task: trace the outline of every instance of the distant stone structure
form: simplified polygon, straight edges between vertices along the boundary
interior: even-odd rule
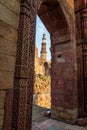
[[[50,95],[51,91],[50,93],[51,87],[51,83],[50,79],[51,80],[50,76],[51,62],[47,60],[47,56],[46,45],[46,36],[47,35],[43,34],[42,42],[41,46],[42,44],[41,49],[41,54],[39,58],[38,53],[38,49],[39,48],[35,47],[35,78],[34,89],[33,100],[33,104],[43,107],[50,108],[51,106],[51,97]]]
[[[48,76],[36,75],[35,78],[34,88],[33,97],[33,104],[39,106],[46,108],[51,108],[51,80],[50,76]]]
[[[38,49],[39,48],[35,47],[35,75],[41,74],[40,75],[46,76],[50,75],[51,62],[47,60],[47,56],[46,45],[46,36],[47,35],[43,34],[42,43],[41,50],[41,54],[39,58],[38,53]]]

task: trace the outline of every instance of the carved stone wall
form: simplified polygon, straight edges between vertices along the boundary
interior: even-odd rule
[[[19,129],[27,130],[31,129],[32,119],[32,108],[33,94],[34,76],[34,63],[35,43],[35,38],[36,14],[36,1],[33,1],[33,4],[31,0],[28,1],[26,0],[25,1],[21,0],[21,5],[19,27],[19,34],[17,48],[17,55],[16,62],[15,73],[14,88],[13,103],[12,120],[11,129],[21,130]]]

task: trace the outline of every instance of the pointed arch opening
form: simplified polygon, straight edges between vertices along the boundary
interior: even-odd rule
[[[75,64],[76,58],[75,43],[75,39],[74,34],[72,37],[72,33],[74,29],[74,24],[73,13],[71,16],[71,12],[68,12],[64,5],[62,7],[62,2],[61,2],[57,0],[42,0],[37,11],[37,13],[40,18],[44,24],[50,34],[51,42],[51,57],[52,55],[51,62],[51,108],[52,114],[51,112],[51,117],[58,119],[67,120],[73,122],[75,122],[77,118],[77,104],[74,102],[77,102],[76,87],[77,78],[76,80],[75,78],[77,73],[76,70],[76,62]],[[73,113],[73,115],[67,112],[65,112],[69,110],[71,110],[71,113]],[[75,76],[74,78],[73,76],[73,71]],[[70,120],[71,118],[72,116],[72,120]]]

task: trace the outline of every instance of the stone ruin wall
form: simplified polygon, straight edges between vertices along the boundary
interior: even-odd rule
[[[50,76],[46,76],[38,75],[36,76],[35,77],[34,91],[33,98],[33,104],[43,107],[48,108],[52,107],[51,106],[51,97],[50,93],[51,95],[50,88],[51,90],[50,80]]]
[[[44,64],[42,60],[38,57],[38,49],[39,48],[35,47],[35,76],[34,89],[33,100],[33,104],[36,105],[43,107],[50,108],[51,106],[51,94],[50,96],[51,92],[50,93],[51,90],[51,80],[50,82],[51,78],[50,75],[45,76],[44,73]]]

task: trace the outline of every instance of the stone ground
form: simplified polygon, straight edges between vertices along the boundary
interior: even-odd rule
[[[87,130],[87,127],[82,127],[74,125],[67,124],[62,122],[60,122],[56,120],[54,120],[44,116],[42,113],[46,110],[48,109],[40,107],[34,105],[33,108],[33,115],[32,126],[32,130]]]
[[[33,126],[38,124],[50,118],[43,116],[43,114],[42,113],[48,109],[34,105],[33,106],[33,115],[32,124]]]

